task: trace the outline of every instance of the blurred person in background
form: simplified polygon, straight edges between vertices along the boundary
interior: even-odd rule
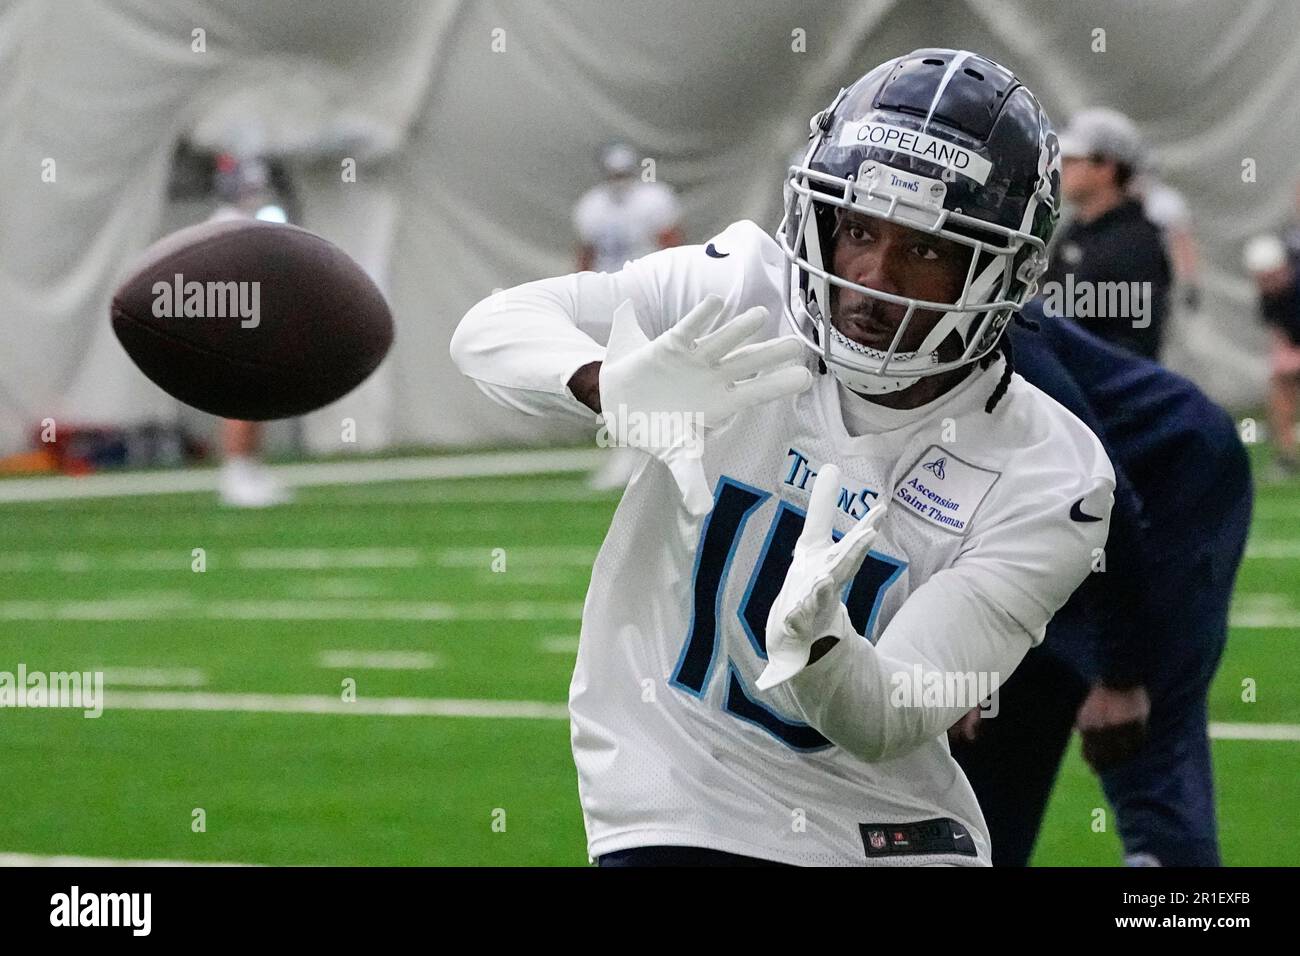
[[[1300,475],[1300,462],[1297,458],[1295,431],[1300,383],[1300,240],[1289,251],[1284,241],[1272,235],[1254,237],[1246,245],[1243,256],[1245,268],[1255,282],[1261,318],[1269,326],[1272,340],[1268,406],[1274,449],[1271,476],[1273,480],[1287,480]],[[1300,227],[1290,233],[1300,239]]]
[[[641,178],[635,151],[624,143],[614,143],[602,149],[600,159],[604,179],[581,197],[574,210],[573,225],[578,238],[577,271],[616,272],[626,263],[655,251],[679,245],[683,242],[680,205],[673,189],[665,184]]]
[[[1294,263],[1300,263],[1300,180],[1297,180],[1295,187],[1295,213],[1291,224],[1286,228],[1283,237],[1289,255]]]
[[[1089,109],[1076,114],[1060,136],[1063,195],[1073,208],[1073,218],[1062,230],[1040,289],[1047,294],[1045,309],[1049,314],[1066,316],[1106,341],[1153,360],[1158,359],[1166,316],[1171,270],[1161,230],[1146,217],[1141,202],[1130,194],[1132,180],[1144,162],[1144,147],[1136,126],[1124,115],[1108,109]],[[1124,307],[1112,311],[1116,298],[1106,293],[1116,283],[1125,283]]]
[[[215,159],[214,187],[220,204],[208,221],[242,218],[255,218],[273,222],[288,222],[292,196],[284,172],[262,157],[221,153]],[[219,481],[219,498],[224,505],[245,508],[259,508],[285,504],[292,500],[292,492],[277,481],[262,459],[264,427],[262,422],[223,420],[221,426],[221,446],[223,459]]]
[[[1194,231],[1190,209],[1182,193],[1161,179],[1153,167],[1149,166],[1133,180],[1132,194],[1142,202],[1144,215],[1162,232],[1178,292],[1177,299],[1191,312],[1200,308],[1200,254]]]
[[[617,272],[627,262],[659,250],[681,245],[684,237],[680,222],[680,205],[673,189],[666,184],[642,179],[638,174],[640,168],[634,150],[625,143],[612,143],[603,148],[599,159],[605,179],[582,196],[574,210],[573,225],[578,238],[577,272]],[[592,474],[589,483],[594,490],[612,490],[624,488],[646,456],[634,448],[614,448],[606,462]]]
[[[1230,415],[1184,378],[1087,333],[1071,321],[1043,315],[1041,300],[1029,303],[1007,333],[1013,343],[1017,372],[1087,424],[1101,441],[1116,471],[1116,491],[1104,561],[1048,623],[1046,641],[1028,653],[1020,667],[998,691],[996,719],[984,719],[974,710],[949,731],[952,754],[967,774],[989,826],[995,866],[1027,866],[1063,755],[1075,727],[1081,734],[1085,759],[1096,773],[1114,810],[1127,865],[1217,866],[1219,859],[1208,715],[1208,691],[1227,640],[1229,606],[1250,523],[1253,495],[1248,459]]]

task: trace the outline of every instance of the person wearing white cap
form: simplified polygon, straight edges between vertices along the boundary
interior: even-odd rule
[[[1275,445],[1273,472],[1277,480],[1300,476],[1300,461],[1297,456],[1295,429],[1300,388],[1300,264],[1280,239],[1271,234],[1253,237],[1244,248],[1243,265],[1256,284],[1261,318],[1271,328],[1272,350],[1268,408]]]
[[[1145,162],[1145,150],[1137,127],[1124,115],[1109,109],[1089,109],[1076,114],[1060,137],[1063,194],[1074,210],[1073,220],[1063,228],[1042,286],[1049,313],[1060,304],[1060,315],[1071,318],[1099,337],[1152,359],[1158,358],[1172,273],[1160,230],[1145,216],[1141,203],[1128,192],[1132,179]]]

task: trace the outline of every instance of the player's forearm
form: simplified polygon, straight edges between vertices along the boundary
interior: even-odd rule
[[[932,591],[925,600],[902,607],[876,646],[855,635],[841,640],[819,660],[791,679],[788,685],[806,721],[842,749],[869,763],[898,758],[939,736],[1009,676],[1031,647],[1031,636],[1018,622],[986,601],[953,590],[945,594]]]
[[[568,276],[509,289],[481,301],[462,318],[451,340],[450,351],[455,365],[496,402],[529,414],[590,418],[589,412],[598,411],[598,369],[606,348],[576,325],[576,296],[571,290]]]
[[[602,364],[600,361],[593,361],[579,368],[568,381],[568,388],[571,394],[579,401],[594,412],[600,415],[601,409],[599,386],[599,375]]]

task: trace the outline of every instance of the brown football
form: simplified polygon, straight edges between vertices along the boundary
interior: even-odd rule
[[[199,224],[171,234],[149,248],[131,276],[118,287],[111,304],[112,329],[140,370],[167,393],[196,408],[225,418],[265,420],[305,414],[339,399],[365,380],[383,360],[393,341],[394,327],[389,307],[370,277],[342,250],[314,233],[289,225],[249,219],[232,219]]]

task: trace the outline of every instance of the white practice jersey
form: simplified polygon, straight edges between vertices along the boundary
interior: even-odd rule
[[[648,456],[621,500],[592,571],[570,699],[572,742],[591,856],[637,846],[686,845],[806,865],[990,864],[987,829],[971,788],[949,752],[945,731],[1043,638],[1046,623],[1088,573],[1107,538],[1114,473],[1097,438],[1065,409],[1016,375],[991,415],[984,410],[1003,368],[1001,359],[921,410],[897,411],[860,399],[822,373],[805,393],[744,411],[705,438],[702,460],[716,503],[705,519],[690,519],[667,468]],[[597,428],[597,420],[564,387],[578,367],[602,359],[614,308],[630,297],[647,336],[657,337],[710,292],[724,297],[727,317],[759,304],[769,309],[771,336],[783,335],[781,272],[787,265],[775,241],[750,222],[738,222],[704,245],[655,252],[614,274],[585,273],[530,283],[485,299],[461,322],[451,345],[456,363],[497,401],[532,414],[575,416]],[[862,638],[844,640],[790,681],[761,694],[766,614],[783,582],[816,474],[829,461],[842,470],[838,534],[888,498],[891,504],[872,549],[844,598]],[[944,695],[935,678],[957,681]],[[967,697],[953,696],[965,674]]]
[[[603,183],[591,189],[581,198],[574,211],[574,227],[582,243],[593,248],[595,257],[593,269],[599,272],[615,272],[628,262],[658,250],[660,234],[676,225],[680,217],[679,205],[671,188],[659,182],[645,182],[635,179],[625,183]]]

